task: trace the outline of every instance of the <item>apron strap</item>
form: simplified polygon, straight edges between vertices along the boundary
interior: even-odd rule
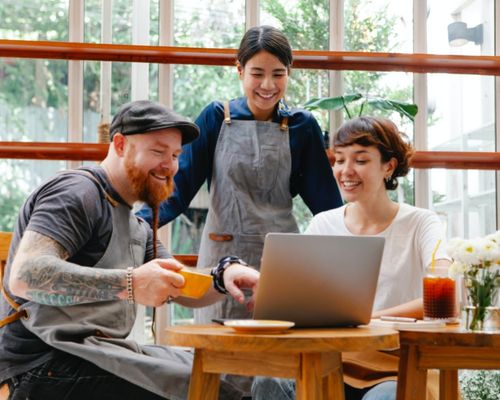
[[[27,310],[20,310],[21,305],[17,304],[9,295],[5,290],[3,286],[3,280],[5,264],[2,262],[0,262],[0,289],[1,293],[5,299],[9,304],[16,312],[0,320],[0,328],[6,325],[18,320],[22,318],[28,318]]]
[[[225,124],[229,125],[231,124],[230,109],[229,105],[229,101],[225,101],[224,104],[224,123],[227,123]]]
[[[96,177],[90,172],[86,170],[80,169],[75,169],[77,170],[62,171],[58,173],[61,174],[77,174],[88,177],[90,179],[94,181],[101,190],[103,193],[105,198],[114,208],[118,206],[119,203],[112,196],[108,194]]]
[[[283,131],[288,131],[288,117],[283,117],[280,126],[280,130]]]

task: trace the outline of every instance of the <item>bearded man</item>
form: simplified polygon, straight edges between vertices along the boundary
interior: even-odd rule
[[[137,201],[143,201],[154,209],[171,194],[182,145],[196,139],[199,133],[197,126],[158,103],[147,101],[135,101],[122,106],[111,123],[109,152],[101,165],[62,172],[43,184],[30,195],[20,211],[6,267],[0,304],[0,381],[10,392],[10,399],[186,399],[193,356],[188,352],[161,346],[143,346],[126,339],[132,328],[136,314],[136,304],[156,307],[171,299],[187,305],[187,300],[179,296],[185,279],[178,272],[183,266],[173,259],[156,238],[156,230],[132,213],[132,206]],[[189,301],[189,305],[203,306],[224,298],[220,292],[229,293],[239,301],[245,301],[241,288],[256,288],[258,272],[239,263],[235,257],[231,257],[231,263],[217,266],[212,271],[216,284],[202,299]],[[239,398],[239,392],[224,380],[221,384],[221,398]]]

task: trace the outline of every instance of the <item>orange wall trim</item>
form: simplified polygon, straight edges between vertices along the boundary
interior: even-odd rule
[[[230,66],[235,64],[236,50],[232,49],[197,48],[164,46],[148,46],[44,41],[0,40],[0,57],[9,58],[56,59],[71,60],[82,60],[179,64],[208,65]],[[302,50],[294,52],[294,68],[300,68],[334,70],[395,71],[429,73],[477,74],[482,75],[500,75],[500,56],[474,56],[423,54],[355,52]]]
[[[104,159],[107,153],[108,144],[85,143],[21,142],[6,142],[4,141],[0,143],[0,159],[27,159],[50,160],[100,161]],[[436,168],[461,169],[500,170],[500,152],[447,152],[417,151],[412,162],[412,167],[422,169]],[[327,151],[331,164],[333,159],[331,152]]]

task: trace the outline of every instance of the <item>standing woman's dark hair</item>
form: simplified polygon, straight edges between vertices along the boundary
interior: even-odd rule
[[[261,26],[250,28],[245,34],[241,40],[237,55],[237,60],[243,68],[248,60],[261,51],[266,51],[278,58],[287,68],[289,70],[292,64],[293,59],[291,46],[286,36],[279,30],[271,26]]]
[[[409,164],[414,154],[414,150],[412,146],[408,141],[407,135],[399,131],[396,125],[388,119],[379,117],[365,117],[352,118],[347,121],[339,128],[334,137],[333,142],[333,147],[343,147],[355,144],[367,147],[376,145],[381,155],[382,162],[386,163],[392,158],[397,159],[397,165],[392,175],[385,182],[386,190],[393,190],[397,188],[398,184],[397,178],[405,176],[408,174],[410,168]]]

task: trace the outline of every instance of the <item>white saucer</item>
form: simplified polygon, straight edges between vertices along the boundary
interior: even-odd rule
[[[282,332],[294,326],[296,324],[290,321],[272,320],[262,320],[240,319],[230,320],[224,321],[224,325],[229,327],[238,332],[259,333],[277,333]]]

